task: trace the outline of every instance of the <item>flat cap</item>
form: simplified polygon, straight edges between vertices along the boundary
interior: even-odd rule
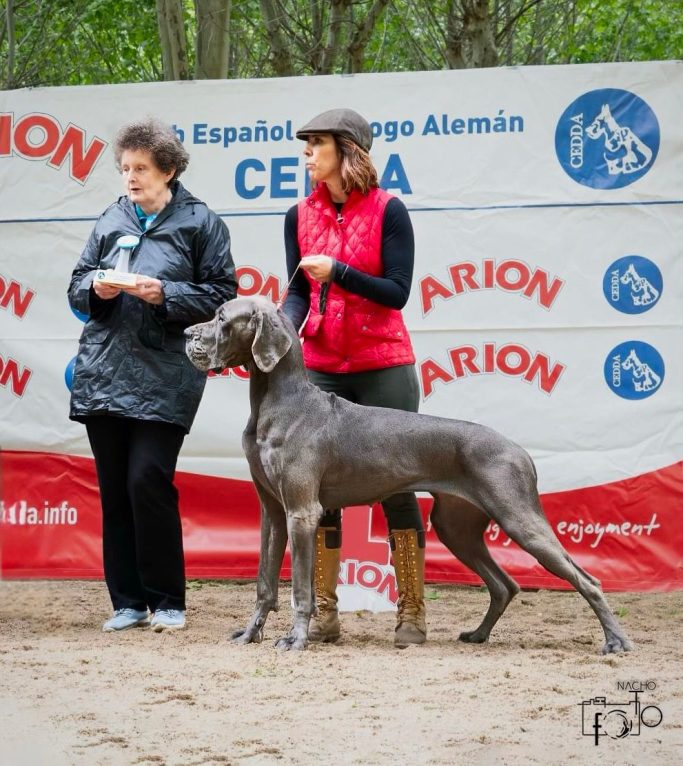
[[[339,108],[323,112],[315,117],[296,132],[296,137],[305,141],[311,134],[327,133],[344,136],[350,139],[365,151],[369,151],[373,142],[372,130],[366,119],[352,109],[344,108]]]

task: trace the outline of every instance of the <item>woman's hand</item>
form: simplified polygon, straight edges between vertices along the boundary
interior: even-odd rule
[[[122,290],[118,287],[114,286],[98,281],[96,278],[92,283],[92,287],[97,297],[103,300],[110,300],[116,298]]]
[[[335,261],[331,256],[319,254],[305,256],[301,260],[301,268],[307,272],[312,278],[319,282],[324,283],[331,281]]]
[[[143,275],[137,275],[137,281],[135,287],[125,287],[121,289],[130,295],[137,297],[153,305],[161,305],[164,300],[164,295],[161,281],[155,278]]]

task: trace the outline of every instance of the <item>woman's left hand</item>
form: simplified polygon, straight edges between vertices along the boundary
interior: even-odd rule
[[[138,275],[135,287],[123,287],[122,290],[129,294],[139,298],[153,305],[161,305],[164,300],[164,295],[161,281],[155,278],[143,275]]]
[[[323,283],[331,281],[334,264],[334,259],[329,256],[320,254],[310,255],[301,258],[301,268],[307,272],[312,278],[319,282]]]

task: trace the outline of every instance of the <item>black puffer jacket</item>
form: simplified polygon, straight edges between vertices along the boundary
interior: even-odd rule
[[[70,418],[76,421],[95,413],[174,423],[190,431],[203,391],[207,376],[192,365],[185,353],[184,329],[192,324],[209,320],[223,302],[235,297],[237,285],[228,229],[218,216],[176,182],[172,200],[160,213],[148,230],[143,232],[133,205],[127,197],[122,197],[101,215],[73,272],[68,292],[70,305],[76,310],[89,315],[81,336],[73,377]],[[111,300],[99,300],[91,286],[97,269],[115,267],[118,259],[117,238],[125,234],[137,235],[141,240],[130,257],[130,271],[162,280],[165,302],[155,306],[124,293]]]

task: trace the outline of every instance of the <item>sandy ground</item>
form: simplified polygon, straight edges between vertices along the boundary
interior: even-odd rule
[[[477,626],[489,599],[480,588],[428,586],[428,644],[399,651],[392,646],[393,614],[343,614],[343,640],[336,645],[313,646],[304,652],[280,652],[272,641],[288,631],[290,587],[283,585],[280,612],[270,616],[263,644],[238,647],[228,641],[229,632],[245,623],[255,599],[254,583],[189,582],[188,629],[170,635],[138,629],[119,634],[103,634],[99,628],[110,611],[105,586],[98,582],[4,582],[0,586],[0,763],[4,766],[74,766],[248,764],[484,764],[517,766],[578,763],[650,766],[683,763],[683,594],[609,594],[609,601],[636,645],[636,651],[620,656],[601,656],[602,632],[587,604],[575,592],[521,592],[498,624],[487,646],[466,645],[455,640],[460,630]],[[640,696],[643,706],[658,706],[663,717],[659,727],[641,727],[623,738],[583,736],[582,713],[594,714],[580,702],[606,697],[605,715],[622,708],[636,721],[634,694],[617,686],[634,681],[649,686]]]

